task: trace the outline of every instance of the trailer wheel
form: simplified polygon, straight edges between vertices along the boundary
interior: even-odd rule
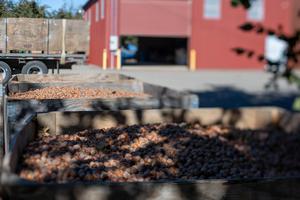
[[[47,67],[43,62],[39,61],[31,61],[27,63],[22,69],[22,74],[48,74],[48,69]]]
[[[2,82],[1,80],[2,84],[3,84],[7,83],[11,78],[12,77],[12,73],[9,65],[6,63],[2,61],[0,61],[0,72],[2,75]]]

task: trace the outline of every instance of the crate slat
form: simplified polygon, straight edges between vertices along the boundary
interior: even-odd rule
[[[1,18],[0,21],[0,49],[1,53],[6,53],[6,19]]]

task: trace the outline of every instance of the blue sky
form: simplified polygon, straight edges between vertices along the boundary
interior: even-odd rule
[[[49,9],[53,10],[56,9],[61,8],[65,1],[68,5],[71,5],[73,3],[74,6],[77,7],[84,5],[87,1],[88,0],[38,0],[41,4],[45,4],[49,6]]]

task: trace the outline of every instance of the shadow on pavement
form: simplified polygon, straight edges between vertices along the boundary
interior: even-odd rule
[[[274,106],[283,108],[289,110],[293,110],[293,104],[296,98],[300,96],[300,94],[296,92],[275,92],[267,91],[263,93],[249,93],[242,90],[237,89],[233,87],[216,87],[210,91],[190,91],[190,92],[199,96],[200,102],[200,107],[220,107],[226,109],[232,109],[242,107],[251,107],[270,106]]]

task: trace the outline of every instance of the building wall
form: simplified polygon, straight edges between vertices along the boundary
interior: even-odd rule
[[[92,4],[91,6],[86,12],[91,25],[91,29],[90,27],[91,33],[90,52],[91,52],[89,56],[89,63],[98,65],[102,65],[102,53],[104,48],[106,48],[106,33],[105,29],[106,25],[106,20],[100,19],[98,20],[100,21],[96,21],[96,6],[99,6],[99,1],[97,5],[97,3]]]
[[[293,0],[292,4],[293,12],[292,18],[293,17],[292,25],[294,28],[294,32],[296,31],[300,31],[300,1],[298,0]]]
[[[105,19],[100,19],[97,23],[95,18],[97,1],[101,4],[101,0],[92,0],[90,4],[86,9],[86,17],[91,15],[91,41],[89,63],[102,66],[103,60],[103,49],[108,50],[107,66],[115,66],[116,60],[115,52],[109,52],[110,35],[129,35],[148,36],[189,37],[189,46],[190,50],[195,49],[197,54],[196,59],[197,68],[202,69],[210,69],[217,68],[221,69],[262,68],[264,64],[257,61],[257,57],[249,58],[245,56],[239,56],[232,51],[233,48],[242,47],[254,51],[257,55],[264,54],[265,35],[261,34],[249,33],[242,32],[238,27],[242,24],[251,20],[247,20],[247,11],[241,7],[237,8],[233,8],[229,0],[222,0],[221,18],[216,20],[212,19],[204,19],[203,14],[203,10],[204,0],[105,0]],[[295,30],[296,25],[300,28],[297,18],[298,19],[300,4],[300,0],[265,0],[264,13],[264,19],[261,21],[255,21],[256,24],[261,24],[269,29],[275,30],[281,25],[283,33],[292,34]]]
[[[293,3],[300,1],[298,0],[266,0],[266,4],[267,8],[269,8],[267,11],[266,19],[264,23],[265,25],[266,26],[272,29],[278,30],[278,26],[282,26],[282,32],[289,35],[294,33],[293,15],[297,14],[293,8],[295,4]]]
[[[120,31],[121,35],[153,36],[166,37],[186,37],[190,36],[191,24],[191,0],[159,0],[161,1],[153,0],[121,0],[120,19]]]
[[[93,0],[85,11],[85,19],[90,21],[91,26],[90,30],[90,48],[89,63],[95,65],[102,66],[104,61],[103,56],[103,52],[106,51],[107,55],[106,63],[108,68],[114,65],[115,66],[116,59],[115,52],[110,52],[109,47],[110,49],[110,38],[111,34],[119,35],[118,24],[112,24],[112,17],[114,14],[112,11],[112,7],[117,14],[114,16],[116,17],[115,21],[118,21],[119,16],[118,13],[118,8],[117,3],[118,5],[119,0],[105,0],[104,7],[104,18],[101,17],[102,5],[101,0]],[[96,14],[98,14],[98,20],[96,20]],[[98,5],[98,12],[96,11]],[[111,5],[114,3],[114,6]]]
[[[191,49],[195,49],[197,53],[197,66],[199,69],[208,68],[208,69],[215,68],[262,68],[264,64],[257,61],[257,57],[249,58],[246,56],[239,56],[232,51],[232,48],[239,47],[243,47],[249,50],[253,50],[257,55],[264,54],[265,48],[265,35],[261,34],[242,32],[238,27],[246,22],[252,22],[247,19],[247,12],[243,7],[233,8],[230,3],[230,0],[222,0],[221,18],[216,20],[210,19],[204,19],[203,14],[204,4],[204,0],[194,0],[193,3],[192,31],[191,44]],[[291,0],[265,0],[264,17],[262,21],[251,21],[255,24],[261,24],[264,26],[275,30],[281,24],[285,32],[290,32],[291,27],[290,24],[291,19],[289,13]]]

